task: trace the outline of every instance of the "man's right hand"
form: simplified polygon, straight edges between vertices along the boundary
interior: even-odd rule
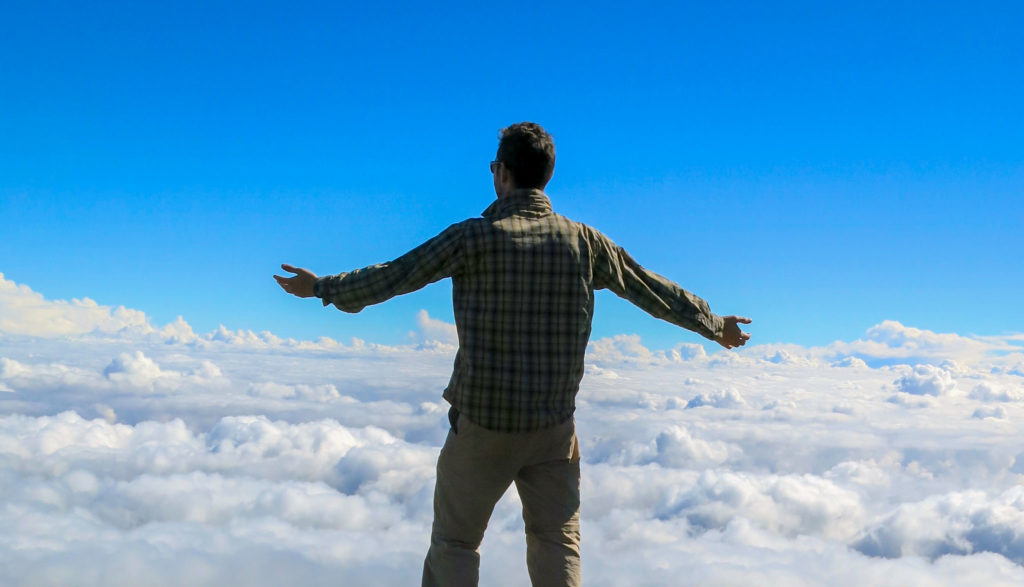
[[[742,331],[737,324],[749,324],[753,321],[749,318],[732,315],[723,317],[724,323],[722,334],[716,341],[722,346],[728,349],[736,348],[745,344],[751,335]]]

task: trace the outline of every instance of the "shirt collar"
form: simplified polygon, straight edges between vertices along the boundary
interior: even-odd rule
[[[553,213],[550,201],[541,189],[519,188],[508,195],[497,199],[483,211],[482,216],[489,220],[497,220],[514,215],[538,218]]]

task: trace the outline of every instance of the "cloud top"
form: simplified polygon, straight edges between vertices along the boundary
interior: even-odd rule
[[[441,393],[450,373],[455,327],[421,312],[410,345],[384,346],[362,341],[295,341],[270,334],[225,329],[197,335],[183,319],[157,328],[141,313],[74,302],[49,302],[26,287],[2,281],[0,324],[0,584],[165,585],[415,584],[430,532],[434,462],[448,432]],[[1017,338],[938,334],[886,321],[857,341],[818,347],[763,345],[707,355],[698,344],[652,351],[634,334],[592,341],[576,416],[583,460],[585,574],[593,585],[676,584],[681,576],[703,584],[1024,584],[1024,517],[1019,487],[1024,468],[1024,370]],[[511,490],[497,506],[484,541],[482,584],[527,584],[518,496]]]

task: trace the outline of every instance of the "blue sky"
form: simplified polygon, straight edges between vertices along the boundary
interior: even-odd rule
[[[223,325],[302,338],[355,336],[384,344],[405,341],[419,308],[450,321],[450,286],[442,283],[352,316],[286,297],[269,277],[283,261],[326,274],[394,258],[453,223],[479,213],[493,198],[488,169],[500,127],[523,119],[540,122],[555,136],[559,163],[548,190],[557,211],[602,229],[643,263],[709,300],[715,312],[751,315],[754,341],[817,344],[852,339],[886,318],[934,331],[987,334],[1024,331],[1020,253],[1024,248],[1024,45],[1019,3],[865,3],[843,7],[807,2],[660,5],[643,3],[394,4],[174,3],[5,2],[0,17],[0,273],[53,299],[83,297],[144,310],[159,325],[181,315],[200,332]],[[652,348],[701,340],[697,336],[657,322],[608,294],[598,299],[595,336],[638,332]]]

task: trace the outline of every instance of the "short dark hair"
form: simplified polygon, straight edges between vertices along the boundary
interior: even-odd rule
[[[540,125],[532,122],[521,122],[509,126],[500,130],[500,140],[496,160],[501,162],[510,172],[517,187],[543,189],[552,176],[555,163],[555,149],[553,139]]]

